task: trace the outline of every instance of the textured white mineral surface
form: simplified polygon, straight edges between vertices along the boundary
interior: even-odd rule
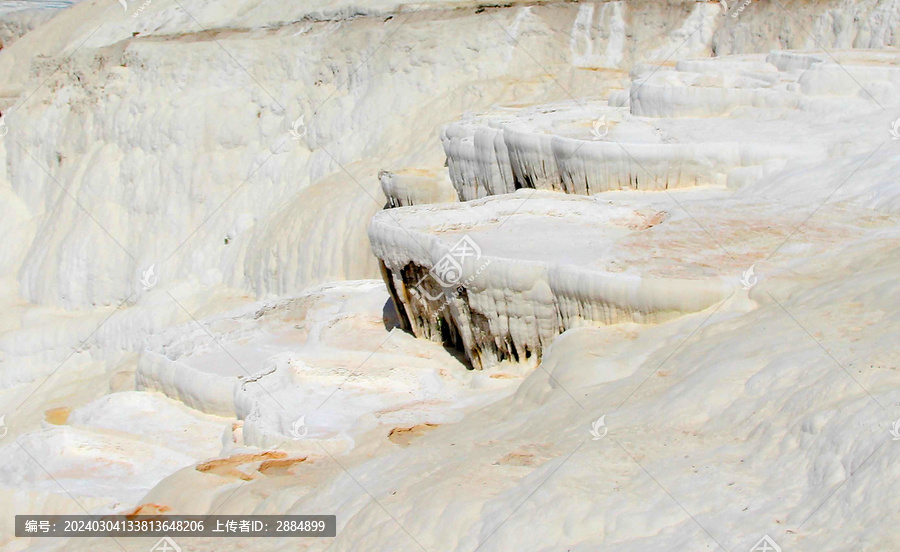
[[[86,0],[76,3],[9,0],[0,11],[0,551],[148,551],[157,539],[136,537],[47,539],[14,535],[15,514],[335,514],[336,538],[176,538],[184,551],[673,551],[894,552],[900,549],[900,342],[900,0],[509,2],[357,0]]]

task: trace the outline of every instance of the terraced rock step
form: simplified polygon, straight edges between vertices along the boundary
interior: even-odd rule
[[[674,216],[640,201],[612,204],[592,198],[538,192],[535,197],[503,196],[459,204],[410,207],[376,215],[368,230],[375,254],[379,258],[403,325],[415,335],[462,349],[475,369],[490,367],[504,360],[535,363],[552,338],[569,328],[629,322],[655,323],[704,309],[730,295],[734,285],[713,268],[731,264],[735,275],[740,275],[739,261],[732,261],[712,242],[697,233],[685,215]]]
[[[443,129],[442,139],[453,184],[462,201],[529,188],[585,195],[617,190],[661,191],[668,189],[699,186],[726,186],[732,173],[782,162],[794,154],[813,159],[823,157],[826,151],[815,144],[796,145],[796,139],[805,129],[802,125],[724,120],[651,120],[631,116],[626,109],[594,104],[588,109],[572,102],[498,115],[490,114],[452,124]]]
[[[388,207],[393,208],[397,207],[433,203],[445,203],[457,201],[457,196],[445,170],[421,169],[411,168],[393,172],[389,171],[381,171],[378,176],[384,194],[388,201]]]
[[[794,111],[826,113],[836,109],[845,112],[852,110],[869,111],[878,108],[876,102],[888,104],[900,83],[900,53],[884,51],[849,51],[826,53],[777,51],[764,55],[752,55],[679,61],[673,69],[639,65],[631,69],[637,80],[627,91],[613,94],[611,105],[630,106],[630,114],[640,117],[725,117],[738,118],[758,113],[760,109],[769,111],[769,118],[781,117]]]
[[[843,68],[824,55],[788,52],[680,61],[674,69],[642,64],[632,70],[633,83],[625,90],[613,93],[609,101],[576,101],[528,107],[499,108],[444,126],[441,135],[452,182],[461,201],[532,188],[587,195],[616,190],[656,191],[697,186],[741,187],[781,168],[787,160],[818,161],[831,155],[834,143],[821,129],[822,120],[832,118],[851,105],[862,111],[880,109],[874,99],[885,103],[900,84],[900,54],[856,51],[839,54]],[[844,72],[851,71],[863,81],[866,93]]]
[[[436,344],[416,339],[397,328],[394,318],[386,317],[384,307],[389,298],[379,280],[333,283],[288,300],[250,304],[232,312],[203,319],[199,321],[158,333],[141,354],[136,371],[136,387],[143,391],[155,391],[199,411],[241,421],[225,433],[226,442],[239,446],[278,447],[321,454],[314,443],[327,443],[331,451],[352,449],[361,429],[383,427],[386,440],[389,429],[406,424],[445,424],[447,413],[514,389],[516,380],[486,379],[485,375],[466,371],[462,363]],[[382,392],[376,400],[360,400],[368,386],[377,385]],[[189,346],[208,330],[216,338],[203,347]],[[353,374],[364,363],[365,373]]]

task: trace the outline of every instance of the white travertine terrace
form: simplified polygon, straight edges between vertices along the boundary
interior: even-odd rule
[[[375,215],[368,234],[405,328],[420,336],[462,349],[475,368],[491,367],[509,359],[534,364],[557,334],[582,325],[654,323],[704,309],[730,295],[730,286],[711,273],[682,275],[684,259],[670,244],[677,241],[668,212],[643,212],[654,200],[637,200],[635,211],[623,216],[619,204],[559,199],[551,194],[536,198],[504,195],[525,188],[585,196],[620,190],[658,192],[692,187],[701,190],[735,190],[764,180],[790,162],[817,163],[847,146],[816,127],[829,117],[819,117],[840,94],[853,107],[871,110],[874,103],[820,75],[835,68],[824,65],[820,55],[774,51],[767,55],[680,61],[675,68],[636,68],[636,75],[650,70],[650,79],[639,79],[617,98],[634,98],[629,107],[610,107],[604,102],[577,102],[493,110],[443,127],[441,136],[453,185],[462,201],[503,195],[469,204],[396,210]],[[877,82],[900,83],[899,55],[880,52],[843,54],[844,61],[861,69],[867,84],[878,91]],[[477,262],[468,259],[452,286],[430,276],[464,234],[481,247],[484,256]],[[654,256],[636,260],[625,273],[602,266],[600,255],[626,236],[636,251],[654,250]],[[775,239],[739,248],[745,259],[778,245]],[[742,267],[732,258],[717,261],[720,273],[738,273]],[[691,266],[703,265],[704,250],[691,251]],[[718,253],[726,250],[714,239],[702,247]],[[618,251],[620,264],[630,252]]]
[[[514,195],[443,206],[423,206],[378,213],[370,225],[369,233],[375,255],[383,262],[383,272],[405,328],[419,336],[460,348],[476,368],[493,367],[506,359],[534,365],[552,339],[569,328],[628,323],[654,324],[704,309],[728,297],[734,290],[733,278],[725,278],[719,270],[739,273],[738,264],[721,262],[722,252],[711,242],[707,251],[692,251],[693,265],[684,265],[678,234],[691,229],[689,220],[682,215],[674,217],[643,202],[613,205],[597,198],[569,197],[539,192],[535,197]],[[448,286],[428,275],[465,235],[480,248],[480,257],[464,259],[460,276]]]
[[[781,161],[797,154],[812,158],[823,156],[824,150],[811,146],[798,146],[762,135],[748,141],[720,132],[717,141],[714,133],[699,134],[709,126],[702,120],[693,131],[697,138],[690,139],[690,127],[681,129],[687,140],[665,140],[665,124],[632,119],[623,110],[590,110],[567,106],[566,112],[579,119],[572,121],[582,127],[577,138],[554,130],[554,134],[521,122],[490,122],[482,126],[466,122],[449,125],[441,133],[454,185],[462,201],[511,192],[523,188],[560,191],[565,193],[587,195],[615,190],[660,191],[683,187],[726,184],[731,172]],[[603,140],[591,140],[589,132],[592,120],[583,118],[589,114],[607,118],[607,124],[616,125]]]
[[[257,304],[202,322],[218,335],[217,339],[224,347],[192,347],[206,332],[192,323],[157,335],[141,355],[136,370],[136,389],[157,392],[203,413],[237,418],[244,421],[234,443],[262,447],[298,448],[301,443],[285,442],[293,421],[305,415],[306,429],[316,438],[327,442],[333,450],[351,448],[363,429],[397,420],[420,423],[442,421],[448,413],[434,412],[408,404],[409,394],[427,394],[430,400],[453,403],[476,374],[468,373],[464,378],[452,377],[440,367],[461,364],[438,345],[416,339],[395,327],[391,332],[392,349],[372,355],[362,347],[375,347],[386,325],[393,327],[393,320],[384,320],[383,307],[389,296],[379,280],[333,283],[284,302]],[[348,386],[344,373],[334,367],[366,362],[366,373]],[[376,401],[360,401],[360,391],[371,385],[379,386],[383,391]],[[509,388],[509,382],[486,382],[490,393]],[[394,413],[375,421],[369,418],[383,408]],[[461,407],[476,396],[469,396],[457,406]],[[262,363],[257,357],[260,350],[266,353]],[[240,363],[230,362],[229,353]],[[341,387],[342,395],[331,396]]]
[[[397,171],[381,171],[378,176],[384,194],[390,207],[398,207],[425,204],[457,202],[457,195],[445,170],[408,169]]]
[[[835,100],[840,98],[842,109],[870,109],[877,106],[871,99],[888,104],[900,82],[900,69],[897,65],[898,55],[892,52],[843,52],[836,55],[839,67],[824,53],[775,51],[765,56],[744,56],[736,60],[723,62],[717,59],[707,59],[679,61],[674,70],[651,71],[646,68],[635,68],[637,82],[627,94],[617,93],[613,99],[622,105],[630,99],[630,113],[643,117],[689,117],[740,116],[751,108],[768,110],[771,117],[797,110],[813,113],[832,111],[836,106]],[[845,66],[854,66],[853,77],[859,84],[846,77]],[[641,78],[640,72],[649,71],[649,78]]]
[[[577,101],[515,109],[497,109],[445,126],[440,133],[452,181],[461,201],[531,188],[586,195],[615,190],[659,191],[690,186],[720,186],[743,181],[743,175],[780,165],[785,159],[800,157],[812,160],[828,155],[829,144],[815,133],[815,117],[801,117],[801,113],[826,115],[834,110],[837,99],[858,109],[871,109],[875,104],[854,84],[835,77],[845,69],[825,62],[824,54],[773,52],[767,55],[750,55],[724,59],[679,60],[674,69],[642,64],[632,68],[633,84],[626,90],[613,93],[609,102]],[[899,55],[888,52],[852,52],[839,55],[844,64],[851,65],[865,89],[886,104],[900,83]],[[758,121],[760,111],[765,111],[765,122]]]
[[[768,201],[743,202],[723,195],[723,191],[677,191],[678,197],[634,193],[608,200],[602,195],[590,197],[531,191],[448,205],[427,205],[380,212],[371,221],[368,234],[403,327],[418,336],[462,350],[474,368],[492,368],[506,361],[535,365],[555,336],[574,328],[628,324],[659,324],[690,313],[702,311],[736,294],[743,294],[741,276],[752,263],[778,247],[798,222],[791,207]],[[842,223],[823,221],[811,222],[804,247],[793,252],[796,258],[814,255],[839,239],[862,235],[869,222],[863,212]],[[462,268],[454,279],[440,280],[442,261],[464,237],[475,244],[479,255],[457,259]]]

